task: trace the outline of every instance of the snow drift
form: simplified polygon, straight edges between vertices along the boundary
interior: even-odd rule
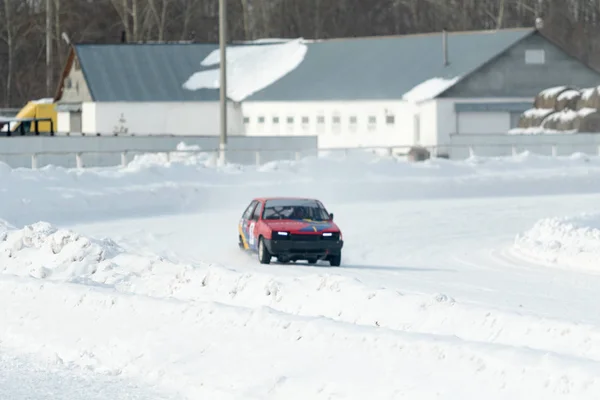
[[[600,214],[583,214],[575,217],[548,218],[538,221],[532,228],[516,237],[514,247],[514,251],[526,257],[555,265],[600,272]]]
[[[127,167],[78,169],[68,169],[49,166],[38,170],[14,169],[0,163],[0,190],[2,197],[0,216],[17,227],[43,220],[56,223],[174,213],[194,212],[220,208],[242,209],[254,196],[301,196],[318,197],[329,204],[368,201],[387,201],[404,199],[494,196],[506,196],[597,192],[600,188],[600,158],[580,155],[555,158],[522,154],[516,157],[490,158],[474,157],[464,161],[435,159],[422,163],[412,163],[394,158],[357,152],[348,155],[332,154],[293,161],[272,162],[261,166],[245,166],[230,164],[216,167],[211,157],[204,155],[195,156],[173,153],[169,160],[159,155],[137,156]]]
[[[600,393],[600,329],[597,324],[544,318],[528,309],[493,308],[452,293],[423,293],[379,285],[396,272],[371,270],[355,278],[339,269],[312,269],[297,275],[275,265],[242,267],[197,261],[185,263],[167,255],[159,256],[152,243],[143,251],[105,237],[90,237],[59,227],[68,221],[214,209],[225,206],[241,211],[253,195],[311,195],[339,204],[368,200],[379,204],[386,200],[576,192],[595,192],[600,188],[600,159],[577,154],[571,157],[538,157],[527,153],[507,158],[471,158],[465,161],[432,160],[414,164],[388,157],[359,153],[346,156],[331,155],[292,162],[273,162],[259,167],[215,166],[209,157],[174,154],[168,159],[155,155],[139,156],[125,168],[69,169],[49,167],[34,171],[0,166],[0,219],[0,262],[0,323],[0,341],[3,346],[56,363],[81,367],[97,372],[141,379],[192,399],[390,398],[405,396],[423,399],[504,398],[561,398],[596,399]],[[461,220],[445,219],[449,245],[455,245]],[[375,260],[380,249],[370,248],[362,255]],[[469,217],[479,218],[487,214],[470,209]],[[541,243],[540,234],[531,234],[531,243]],[[388,232],[384,248],[396,238]],[[586,231],[579,236],[590,238],[590,219]],[[591,252],[591,239],[581,248]],[[570,237],[584,225],[563,234]],[[426,235],[415,230],[411,236]],[[382,273],[379,280],[368,279]]]
[[[238,272],[219,265],[180,265],[158,257],[128,253],[109,240],[95,240],[41,222],[21,229],[4,227],[0,244],[0,303],[19,306],[0,308],[0,341],[5,345],[63,364],[71,364],[107,374],[119,374],[154,382],[190,398],[202,396],[218,399],[259,398],[273,399],[338,397],[347,399],[390,398],[401,392],[426,399],[439,397],[440,386],[452,394],[449,399],[464,398],[474,394],[494,399],[518,396],[527,391],[531,397],[562,398],[565,390],[581,399],[593,398],[600,393],[600,353],[598,328],[479,308],[455,300],[445,294],[429,295],[405,293],[380,287],[370,287],[357,280],[329,274],[314,274],[298,278],[276,275],[277,271]],[[414,384],[416,379],[429,379],[435,374],[436,385]]]

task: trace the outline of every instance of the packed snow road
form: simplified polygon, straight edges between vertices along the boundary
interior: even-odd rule
[[[567,215],[598,210],[600,195],[530,197],[404,201],[347,205],[326,204],[343,231],[345,244],[341,268],[330,268],[326,262],[313,267],[304,263],[260,265],[255,256],[243,252],[237,248],[237,224],[241,214],[240,210],[129,220],[70,226],[74,231],[98,237],[111,237],[130,251],[157,254],[175,263],[210,263],[224,266],[239,273],[259,272],[296,277],[317,274],[338,275],[359,280],[370,287],[382,287],[415,293],[442,293],[464,303],[478,304],[486,307],[578,322],[600,323],[600,314],[590,314],[587,304],[593,304],[600,282],[600,275],[592,277],[589,273],[559,270],[527,261],[511,252],[515,236],[529,228],[538,220],[551,215]]]
[[[508,393],[523,394],[512,379],[531,379],[559,372],[553,368],[582,368],[589,372],[600,367],[600,315],[591,309],[600,286],[600,275],[581,271],[565,270],[527,261],[513,250],[515,236],[546,216],[596,211],[600,195],[555,196],[388,202],[374,204],[328,205],[343,230],[345,239],[344,260],[340,268],[330,268],[327,263],[314,267],[304,263],[260,265],[255,256],[246,254],[237,248],[235,227],[240,215],[238,210],[71,226],[72,230],[97,237],[110,236],[131,252],[157,254],[176,264],[186,263],[203,271],[202,285],[193,286],[197,292],[185,292],[191,298],[217,301],[237,307],[267,306],[288,315],[327,318],[369,330],[384,328],[403,334],[407,332],[424,335],[419,343],[437,343],[435,357],[449,357],[453,366],[464,358],[476,357],[480,365],[459,367],[453,374],[455,382],[462,382],[475,371],[486,369],[493,374],[508,374],[510,364],[494,369],[498,354],[512,354],[523,367],[522,375],[504,378],[493,384],[512,389],[485,391],[487,397],[508,398]],[[391,386],[399,392],[383,391],[383,397],[409,393],[426,397],[449,392],[432,390],[419,385],[407,392],[407,382],[422,378],[425,370],[439,378],[441,364],[418,367],[398,364],[375,367],[376,361],[354,349],[355,361],[369,364],[375,371],[400,370],[406,379]],[[565,389],[563,381],[549,379],[539,393],[549,396],[567,391],[585,397],[585,390]],[[486,390],[471,383],[467,390],[460,384],[450,389],[465,396]],[[579,378],[568,376],[574,387],[600,384],[588,375]],[[363,369],[345,366],[347,374],[357,373]],[[353,381],[375,383],[364,376]],[[432,348],[420,350],[432,357]],[[416,363],[414,357],[397,355]],[[421,348],[416,344],[408,344],[409,348]],[[217,287],[208,289],[214,279]],[[267,288],[267,296],[259,294]],[[332,357],[342,364],[338,355]],[[543,367],[549,360],[551,368]],[[190,274],[186,281],[195,280]]]

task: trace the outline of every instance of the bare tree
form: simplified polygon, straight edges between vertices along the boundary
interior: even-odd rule
[[[538,16],[544,19],[543,33],[591,64],[600,67],[600,0],[315,0],[228,0],[229,37],[234,40],[274,37],[289,37],[322,38],[404,34],[438,31],[444,28],[451,30],[495,29],[526,26],[533,27]],[[51,35],[52,55],[51,59],[52,83],[57,83],[70,47],[60,38],[65,31],[73,43],[84,42],[106,43],[119,41],[123,31],[128,42],[145,41],[191,40],[215,43],[218,39],[218,0],[50,0],[53,7]],[[0,15],[3,25],[0,29],[0,97],[6,106],[20,106],[30,99],[42,97],[46,94],[45,74],[45,51],[46,15],[43,1],[0,0]]]

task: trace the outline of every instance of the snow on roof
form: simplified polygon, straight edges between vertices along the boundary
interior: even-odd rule
[[[258,38],[260,39],[249,40],[245,40],[237,42],[238,43],[253,44],[266,44],[281,43],[285,43],[296,39],[282,38]]]
[[[485,31],[447,32],[450,63],[446,66],[441,59],[443,32],[434,32],[429,34],[307,40],[271,38],[232,43],[227,47],[255,46],[264,51],[274,46],[281,48],[296,46],[306,53],[297,67],[292,69],[294,60],[274,58],[275,67],[264,60],[259,64],[265,67],[258,78],[264,82],[249,82],[258,88],[268,85],[245,98],[245,101],[313,101],[396,100],[415,86],[431,78],[459,76],[463,79],[515,44],[534,34],[536,30],[516,28]],[[119,44],[75,44],[74,49],[85,76],[93,101],[155,102],[176,101],[219,101],[217,63],[209,67],[199,64],[215,51],[207,61],[216,61],[219,48],[217,43],[155,43]],[[244,97],[244,92],[252,92],[245,82],[240,89],[235,87],[232,66],[228,74],[230,90],[236,98]],[[208,88],[193,90],[185,89],[183,83]],[[271,69],[279,69],[282,77],[269,84],[278,74]],[[283,69],[282,64],[293,64]],[[251,76],[249,81],[256,80]],[[284,74],[286,69],[292,70]]]
[[[427,80],[417,85],[403,95],[402,99],[408,102],[416,103],[432,99],[452,86],[461,78],[459,77],[455,77],[450,79],[444,78],[436,77]]]
[[[50,104],[54,102],[54,99],[52,98],[40,98],[42,99],[33,100],[30,102],[37,104]]]
[[[281,43],[258,46],[254,45],[228,47],[226,51],[227,61],[227,96],[234,101],[241,101],[256,92],[270,85],[295,69],[303,61],[307,51],[307,47],[301,38]],[[217,90],[220,86],[220,68],[216,68],[194,73],[183,85],[185,89],[193,91],[204,88]],[[201,62],[201,66],[214,66],[220,63],[220,50],[214,50]]]

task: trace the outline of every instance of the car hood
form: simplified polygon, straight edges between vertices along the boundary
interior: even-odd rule
[[[275,220],[273,221],[265,221],[266,225],[275,231],[284,231],[292,233],[328,232],[338,232],[339,230],[338,226],[333,221],[314,221],[304,220],[300,221],[294,220]]]

